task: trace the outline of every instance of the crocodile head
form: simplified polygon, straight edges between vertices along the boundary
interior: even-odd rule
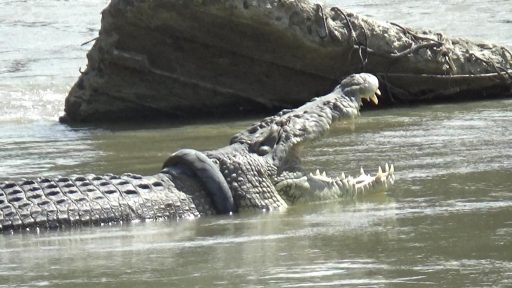
[[[362,173],[357,177],[341,175],[333,180],[324,173],[308,173],[301,168],[300,152],[304,144],[315,140],[326,134],[335,122],[346,118],[350,119],[357,116],[364,99],[378,104],[377,97],[380,93],[377,78],[369,73],[349,75],[328,95],[315,98],[301,107],[282,111],[274,116],[268,117],[232,137],[229,145],[220,149],[199,154],[194,152],[179,152],[169,158],[164,167],[176,162],[185,162],[194,169],[210,191],[218,211],[222,213],[235,211],[239,208],[256,208],[264,210],[274,210],[286,207],[288,203],[298,201],[323,200],[341,197],[372,189],[382,189],[394,181],[393,167],[379,168],[377,173],[373,176]]]

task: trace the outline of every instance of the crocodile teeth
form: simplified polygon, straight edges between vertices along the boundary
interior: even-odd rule
[[[385,172],[389,172],[389,166],[387,162],[385,165]]]
[[[391,164],[389,172],[391,173],[389,174],[394,174],[394,166],[395,165]]]
[[[379,165],[377,174],[379,175],[383,174],[381,166],[380,167]]]
[[[365,172],[362,167],[361,168],[360,172],[362,176],[366,175]]]
[[[317,169],[315,173],[311,173],[310,171],[309,175],[310,177],[320,181],[325,181],[323,182],[329,183],[333,182],[333,179],[327,176],[326,172],[325,171],[321,173],[320,173],[319,169],[318,171]]]
[[[341,179],[346,179],[346,176],[344,172],[342,172],[341,177]]]
[[[373,95],[368,98],[376,105],[378,104],[378,99],[376,95]]]

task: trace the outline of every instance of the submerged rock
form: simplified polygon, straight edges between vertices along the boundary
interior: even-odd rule
[[[385,23],[353,14],[335,7],[327,7],[305,1],[275,0],[113,0],[102,14],[102,24],[98,39],[88,53],[88,65],[66,98],[64,121],[77,122],[163,117],[184,118],[215,117],[296,106],[332,89],[340,79],[349,74],[363,71],[373,73],[379,78],[385,102],[410,102],[464,98],[502,96],[510,94],[511,84],[510,63],[512,53],[505,47],[446,37],[440,33],[413,30],[393,23]]]

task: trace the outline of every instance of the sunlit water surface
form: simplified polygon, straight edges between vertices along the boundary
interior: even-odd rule
[[[228,217],[215,217],[179,222],[140,223],[47,232],[0,235],[0,287],[48,286],[53,287],[229,287],[340,287],[512,287],[512,100],[477,102],[401,108],[367,112],[353,123],[341,123],[325,138],[308,146],[304,153],[304,164],[308,170],[321,169],[334,176],[342,172],[357,173],[361,165],[373,172],[385,162],[393,162],[397,170],[397,182],[386,194],[369,195],[363,199],[295,206],[280,213],[248,212]],[[131,172],[146,174],[155,173],[169,153],[181,148],[212,149],[226,145],[230,136],[254,120],[175,125],[134,125],[72,128],[56,123],[66,92],[78,76],[78,68],[85,65],[85,54],[90,45],[79,46],[97,35],[101,10],[108,1],[34,1],[0,1],[0,181],[32,177],[82,173]],[[406,25],[443,30],[445,34],[485,39],[502,44],[512,45],[512,3],[508,1],[368,1],[325,1],[340,4],[353,11]]]

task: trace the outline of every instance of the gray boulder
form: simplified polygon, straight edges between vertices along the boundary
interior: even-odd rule
[[[331,90],[346,75],[363,71],[375,74],[379,78],[385,103],[395,103],[478,98],[510,95],[511,85],[510,62],[512,55],[506,47],[450,38],[430,31],[417,31],[395,24],[382,22],[356,15],[335,7],[327,7],[301,0],[113,0],[102,13],[102,21],[99,36],[87,55],[88,65],[66,98],[64,122],[82,122],[163,117],[180,118],[219,117],[298,106],[315,96],[322,95]]]

